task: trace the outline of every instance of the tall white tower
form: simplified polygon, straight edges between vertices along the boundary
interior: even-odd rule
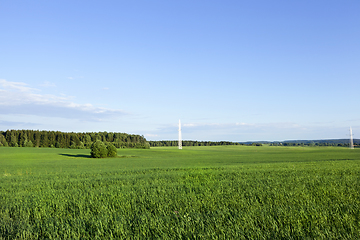
[[[181,149],[182,149],[182,142],[181,127],[181,123],[179,118],[179,127],[178,132],[179,130],[179,134],[178,139],[179,137],[178,142],[178,148]]]
[[[350,149],[354,149],[353,140],[352,128],[350,126]]]

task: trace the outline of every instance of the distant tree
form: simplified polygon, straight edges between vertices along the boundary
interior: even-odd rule
[[[4,138],[3,134],[0,134],[0,142],[2,146],[8,146],[8,144],[5,137]]]
[[[27,142],[27,133],[26,135],[25,131],[19,131],[19,142],[18,140],[19,146],[24,147],[26,142]]]
[[[92,142],[91,140],[91,136],[88,134],[87,134],[82,137],[82,141],[86,147],[87,148],[89,148],[90,147]]]
[[[117,155],[117,150],[115,146],[113,144],[109,143],[106,148],[107,148],[107,156],[110,157],[116,157]]]
[[[70,133],[70,143],[71,143],[70,148],[72,148],[71,146],[74,145],[75,147],[75,148],[80,145],[80,141],[77,135],[75,134],[77,133]]]
[[[32,141],[28,141],[24,142],[24,147],[33,147],[33,145]]]
[[[76,149],[77,147],[75,141],[71,141],[70,149],[71,148],[72,149]]]
[[[18,147],[16,133],[15,131],[11,130],[9,136],[9,143],[10,141],[9,146],[12,147]]]
[[[53,148],[56,143],[56,137],[55,132],[51,131],[52,132],[49,132],[48,136],[49,140],[49,143],[50,147],[52,146]]]
[[[49,145],[48,132],[44,131],[41,131],[40,134],[40,139],[39,146],[42,147],[49,147]]]
[[[80,143],[78,147],[78,149],[85,149],[85,146],[83,142],[81,140]]]
[[[103,158],[107,157],[107,152],[108,152],[106,147],[104,143],[98,140],[92,144],[90,150],[91,148],[91,157],[96,158]]]
[[[35,147],[39,147],[40,145],[40,134],[39,130],[38,130],[34,132],[34,143]]]

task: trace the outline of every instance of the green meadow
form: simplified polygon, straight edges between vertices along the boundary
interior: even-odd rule
[[[185,147],[181,150],[171,147],[160,147],[148,149],[119,149],[117,158],[94,159],[90,157],[90,150],[81,149],[33,148],[0,148],[0,239],[360,239],[360,149],[351,149],[336,147],[296,147],[215,146],[211,147]]]

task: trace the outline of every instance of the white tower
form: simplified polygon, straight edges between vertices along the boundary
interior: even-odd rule
[[[178,142],[178,148],[181,149],[182,149],[182,142],[181,127],[181,123],[179,119],[179,127],[178,132],[179,130],[179,134],[178,139],[179,137]]]
[[[354,149],[353,140],[352,128],[350,126],[350,149]]]

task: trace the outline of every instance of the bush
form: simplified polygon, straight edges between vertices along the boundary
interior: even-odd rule
[[[116,157],[117,155],[117,150],[115,146],[113,144],[109,143],[107,146],[107,156],[110,157]]]
[[[33,145],[32,141],[28,141],[24,142],[24,147],[33,147]]]
[[[90,150],[91,148],[91,157],[96,158],[103,158],[107,157],[108,153],[108,151],[104,143],[98,140],[92,144]]]

